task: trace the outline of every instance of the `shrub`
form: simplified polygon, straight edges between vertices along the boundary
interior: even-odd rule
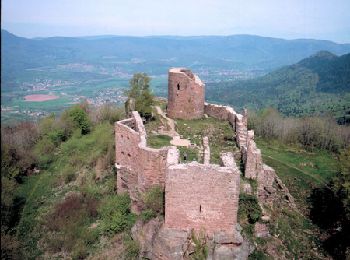
[[[64,112],[61,117],[61,120],[67,124],[65,125],[71,125],[71,123],[73,124],[74,128],[77,128],[81,130],[81,134],[85,135],[86,134],[90,132],[91,128],[91,123],[87,113],[81,106],[77,105],[76,105],[65,111]]]
[[[84,197],[79,194],[74,193],[66,197],[63,202],[60,203],[55,206],[53,212],[47,216],[47,225],[50,230],[55,231],[59,231],[68,225],[74,223],[83,221],[84,222],[90,222],[90,218],[91,219],[97,216],[97,201],[89,197]]]
[[[117,121],[121,120],[124,116],[125,113],[123,108],[116,107],[111,104],[105,104],[99,107],[91,113],[92,121],[96,123],[100,123],[107,122],[110,124],[112,124]]]
[[[164,210],[164,193],[163,189],[159,186],[154,186],[148,191],[143,194],[143,200],[146,208],[149,209],[158,214],[163,214]]]
[[[262,251],[256,250],[251,254],[249,255],[248,259],[251,260],[266,260],[270,259],[269,257],[265,255]]]
[[[98,210],[101,220],[101,226],[102,232],[111,235],[117,233],[119,233],[132,227],[135,221],[135,215],[130,212],[130,204],[131,202],[129,196],[125,194],[121,195],[111,195],[107,197],[102,201],[101,205]]]
[[[75,258],[86,257],[88,253],[88,248],[97,240],[98,234],[96,230],[88,227],[97,215],[97,202],[95,199],[75,193],[66,197],[62,202],[57,204],[52,211],[46,218],[46,226],[52,233],[47,239],[47,243],[49,251],[57,252],[63,249],[71,253]]]
[[[191,238],[194,244],[195,244],[194,248],[194,252],[190,255],[190,259],[197,260],[203,260],[207,259],[208,253],[208,249],[206,236],[204,231],[200,232],[199,234],[195,234],[195,233],[192,229],[191,234]]]
[[[34,149],[34,153],[37,158],[39,165],[43,168],[44,168],[48,167],[48,163],[49,164],[53,161],[54,157],[55,145],[50,138],[45,136],[35,145]]]
[[[128,235],[125,235],[123,240],[124,248],[124,255],[125,259],[130,260],[138,259],[140,248],[139,244],[137,241],[133,240],[130,234],[126,234]]]
[[[141,218],[144,222],[147,222],[153,218],[154,218],[158,215],[151,209],[147,209],[143,211],[142,212],[140,216]]]
[[[257,200],[257,198],[253,195],[244,194],[240,194],[239,201],[239,210],[238,215],[239,213],[240,218],[247,218],[249,222],[249,223],[253,224],[257,222],[260,218],[262,214],[262,212]]]

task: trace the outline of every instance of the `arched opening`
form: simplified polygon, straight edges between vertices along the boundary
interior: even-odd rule
[[[200,205],[199,210],[200,214],[202,211],[202,206]]]
[[[180,84],[178,82],[177,86],[177,90],[180,90]]]

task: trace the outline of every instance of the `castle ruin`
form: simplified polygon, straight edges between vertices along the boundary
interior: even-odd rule
[[[193,230],[197,232],[205,231],[206,235],[211,238],[225,237],[224,244],[228,241],[238,244],[242,243],[240,235],[236,228],[239,203],[240,183],[241,172],[237,166],[232,153],[221,153],[221,165],[210,164],[210,148],[206,152],[206,159],[203,164],[198,162],[180,163],[179,156],[179,151],[176,146],[169,146],[158,149],[147,147],[147,135],[141,117],[137,111],[133,111],[130,118],[115,123],[116,164],[117,172],[117,194],[128,192],[132,202],[132,211],[139,214],[144,208],[140,195],[156,185],[165,189],[165,219],[159,237],[170,230],[178,232],[189,232]],[[189,70],[181,68],[174,68],[169,70],[167,117],[175,119],[196,119],[204,117],[204,115],[229,122],[232,127],[232,135],[239,149],[244,167],[244,177],[257,180],[257,196],[260,202],[268,201],[274,191],[273,184],[276,178],[275,170],[262,163],[261,151],[257,147],[254,140],[254,131],[247,131],[247,110],[242,114],[235,112],[233,107],[204,103],[205,87],[201,80]],[[154,248],[153,256],[157,259],[183,259],[161,253]],[[206,138],[205,142],[208,149],[210,144]]]
[[[185,119],[193,119],[202,118],[204,115],[205,89],[204,83],[200,80],[198,76],[193,74],[190,70],[182,68],[173,68],[169,70],[168,79],[168,98],[167,113],[168,117],[172,118]]]

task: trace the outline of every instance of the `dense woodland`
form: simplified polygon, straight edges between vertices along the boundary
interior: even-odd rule
[[[350,54],[343,55],[339,57],[329,52],[322,51],[293,65],[283,67],[264,76],[259,78],[250,80],[216,83],[207,84],[207,98],[212,101],[229,104],[238,109],[246,106],[252,109],[257,110],[267,107],[273,107],[286,116],[329,115],[335,116],[340,124],[348,124],[350,119]]]

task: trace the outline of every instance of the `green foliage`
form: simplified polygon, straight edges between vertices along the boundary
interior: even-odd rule
[[[111,104],[104,104],[95,111],[92,113],[93,121],[100,123],[109,122],[110,124],[114,124],[115,122],[120,120],[124,117],[125,113],[124,109],[114,106]]]
[[[253,224],[257,222],[260,218],[262,214],[262,212],[257,200],[256,196],[247,194],[240,194],[239,201],[239,210],[238,214],[240,219],[244,219],[246,218],[250,224]]]
[[[191,255],[190,253],[190,259],[197,260],[203,260],[207,259],[208,255],[208,252],[207,239],[204,231],[202,231],[197,234],[192,230],[191,233],[191,238],[195,246],[194,247],[194,251]]]
[[[125,233],[127,234],[124,234],[123,239],[124,250],[123,255],[126,260],[134,260],[138,259],[139,254],[140,250],[140,246],[138,242],[139,241],[134,240],[129,233]]]
[[[336,259],[345,259],[346,255],[349,253],[350,243],[347,237],[350,231],[350,162],[350,151],[349,149],[342,152],[339,157],[339,171],[328,183],[313,189],[309,198],[310,206],[310,219],[326,233],[329,234],[323,242],[324,248]]]
[[[311,225],[310,221],[306,219],[303,215],[287,208],[288,207],[281,207],[275,210],[277,210],[275,218],[270,226],[270,231],[272,235],[278,236],[286,247],[286,251],[290,258],[298,259],[302,256],[306,258],[313,259],[315,258],[315,252],[312,252],[312,249],[318,246],[317,243],[317,235],[315,228]]]
[[[334,186],[333,184],[333,189],[342,202],[346,215],[347,218],[350,222],[350,148],[349,148],[341,152],[339,159],[339,163],[340,169],[339,174],[337,174],[333,180]]]
[[[124,231],[132,227],[135,221],[135,215],[130,212],[130,205],[131,201],[128,195],[124,194],[125,195],[113,195],[105,197],[102,201],[100,206],[98,210],[100,216],[101,222],[101,228],[102,232],[111,235]]]
[[[26,258],[35,258],[43,253],[37,248],[37,242],[45,236],[47,243],[47,250],[53,252],[62,248],[66,248],[72,256],[79,256],[85,255],[91,251],[91,244],[94,243],[99,235],[98,228],[93,229],[89,229],[89,225],[96,217],[89,217],[89,213],[82,206],[90,207],[84,201],[88,198],[98,201],[103,197],[102,194],[109,195],[114,190],[109,185],[113,182],[108,178],[97,183],[94,182],[92,169],[95,165],[98,158],[105,157],[109,153],[113,153],[113,128],[108,122],[95,126],[90,134],[82,135],[80,129],[67,140],[63,142],[56,148],[46,134],[35,146],[34,150],[42,152],[39,159],[45,158],[45,142],[50,143],[50,160],[45,160],[46,164],[46,169],[41,169],[40,174],[25,178],[24,184],[20,185],[17,196],[26,199],[22,212],[22,216],[18,225],[17,230]],[[81,189],[85,198],[82,203],[78,203],[75,211],[73,211],[71,217],[65,218],[66,217],[59,218],[54,222],[58,224],[65,220],[69,222],[61,225],[51,232],[52,237],[46,237],[47,235],[42,228],[42,224],[49,209],[53,211],[66,191],[77,186],[65,186],[64,184],[73,180],[80,174],[82,188]]]
[[[208,136],[211,152],[211,162],[219,164],[220,162],[220,152],[229,152],[228,151],[232,152],[236,147],[235,141],[232,136],[232,128],[227,121],[220,120],[213,118],[202,118],[204,119],[188,120],[177,120],[176,122],[177,132],[184,138],[189,139],[193,143],[199,146],[203,145],[202,144],[203,136]],[[184,161],[183,160],[183,156],[185,151],[187,154],[187,161],[199,160],[198,155],[198,150],[190,147],[179,147],[181,155],[180,160]]]
[[[81,134],[85,135],[86,134],[90,132],[91,128],[91,123],[87,113],[81,106],[82,105],[76,105],[63,112],[62,117],[61,116],[62,121],[69,125],[72,124],[74,128],[77,128],[81,130]]]
[[[277,141],[267,141],[257,138],[256,141],[258,146],[262,151],[263,161],[270,166],[274,168],[276,172],[283,182],[288,188],[291,194],[295,199],[299,209],[306,214],[307,214],[309,206],[307,200],[310,195],[312,190],[317,186],[326,184],[337,172],[337,168],[338,162],[332,153],[320,150],[308,151],[299,146],[294,144],[286,145]]]
[[[142,211],[140,216],[142,220],[142,221],[147,222],[152,219],[156,217],[157,215],[158,214],[151,209],[147,209]]]
[[[268,107],[273,107],[284,115],[289,116],[321,115],[326,113],[330,113],[335,117],[340,119],[344,123],[348,123],[347,111],[349,110],[350,94],[349,90],[350,82],[350,73],[349,69],[350,55],[348,54],[338,57],[329,53],[329,55],[315,55],[303,60],[296,64],[284,67],[259,78],[250,80],[214,83],[208,84],[206,95],[208,99],[222,103],[232,104],[236,109],[246,107],[256,110]]]
[[[98,234],[96,230],[88,227],[96,218],[97,214],[97,202],[94,198],[84,197],[77,193],[73,193],[65,198],[61,203],[56,204],[52,212],[46,216],[46,225],[48,230],[52,232],[50,237],[47,238],[48,251],[57,252],[63,250],[71,252],[73,256],[87,256],[90,245],[96,242],[97,236]]]
[[[150,87],[150,77],[146,75],[148,74],[142,73],[136,73],[130,81],[130,89],[127,93],[129,99],[134,99],[135,101],[135,110],[139,112],[141,116],[148,118],[152,117],[152,106],[154,103],[154,98],[151,92]]]
[[[50,163],[54,160],[54,157],[55,145],[49,137],[45,136],[35,145],[34,149],[34,153],[38,159],[39,166],[42,168],[47,168]]]
[[[143,194],[143,199],[146,209],[150,209],[151,210],[157,214],[164,214],[164,190],[159,186],[155,186]]]
[[[261,110],[257,113],[251,112],[249,118],[249,127],[254,129],[256,135],[265,139],[276,139],[287,144],[300,144],[305,148],[310,150],[317,149],[321,149],[328,150],[332,152],[337,152],[349,146],[348,140],[350,137],[350,126],[344,126],[338,125],[336,121],[329,117],[317,117],[291,118],[285,118],[274,109],[270,108]]]
[[[268,257],[265,253],[264,255],[264,252],[257,250],[256,250],[251,254],[249,255],[248,260],[268,260],[272,258]]]

